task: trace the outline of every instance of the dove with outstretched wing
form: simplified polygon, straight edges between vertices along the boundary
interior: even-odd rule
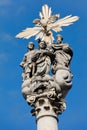
[[[31,28],[27,28],[18,34],[17,33],[16,38],[23,38],[28,39],[33,36],[36,36],[35,40],[36,38],[36,40],[40,38],[41,39],[45,41],[45,42],[49,44],[52,43],[53,43],[54,38],[53,35],[52,31],[57,32],[58,32],[62,31],[62,27],[64,26],[68,26],[72,24],[74,24],[72,23],[76,21],[80,18],[77,16],[75,16],[69,15],[63,18],[59,19],[60,15],[58,14],[54,15],[50,15],[52,14],[51,8],[48,7],[48,5],[44,5],[43,7],[42,5],[42,12],[39,13],[40,19],[35,19],[33,22],[35,26],[36,27]]]

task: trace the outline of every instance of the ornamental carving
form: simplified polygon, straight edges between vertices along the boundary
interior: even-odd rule
[[[50,9],[47,5],[43,5],[45,6],[42,6],[42,12],[39,13],[40,19],[35,19],[33,22],[35,26],[36,27],[30,28],[28,28],[24,30],[15,37],[20,38],[25,38],[27,39],[31,37],[36,35],[37,45],[38,43],[38,49],[35,49],[35,45],[33,42],[29,42],[27,47],[29,51],[25,54],[23,59],[20,65],[23,69],[22,78],[23,78],[22,89],[22,93],[25,99],[29,105],[34,106],[34,109],[31,111],[33,115],[37,117],[37,119],[41,116],[43,116],[43,112],[44,110],[46,115],[50,113],[51,113],[51,115],[56,117],[58,115],[56,114],[61,114],[66,108],[66,103],[64,99],[71,88],[72,86],[72,78],[73,76],[70,69],[70,65],[73,54],[73,52],[71,48],[68,43],[63,42],[63,36],[59,34],[54,38],[52,31],[58,32],[62,30],[62,26],[66,26],[70,25],[77,20],[78,20],[78,16],[72,16],[70,15],[65,17],[61,19],[59,19],[59,14],[53,15],[52,14],[51,7]],[[54,42],[54,39],[56,39],[56,42]]]

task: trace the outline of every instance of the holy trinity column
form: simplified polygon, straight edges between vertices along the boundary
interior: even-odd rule
[[[68,43],[64,42],[63,41],[63,36],[59,34],[58,33],[54,39],[53,35],[52,31],[59,32],[62,30],[62,26],[66,26],[70,25],[77,20],[78,20],[78,16],[72,16],[70,15],[63,18],[59,19],[60,15],[59,14],[53,15],[52,14],[51,8],[48,7],[48,5],[44,5],[43,7],[42,5],[42,12],[39,13],[40,19],[35,19],[33,22],[35,26],[35,27],[31,28],[27,28],[15,36],[18,38],[24,38],[28,39],[32,36],[36,36],[37,43],[38,45],[38,49],[35,49],[35,43],[31,42],[28,43],[27,47],[28,51],[24,55],[23,60],[20,64],[20,65],[23,69],[22,78],[23,76],[22,88],[22,92],[23,96],[28,104],[33,108],[31,112],[33,114],[31,115],[36,117],[37,129],[38,130],[58,130],[58,115],[63,113],[62,112],[66,109],[66,103],[64,99],[71,88],[72,86],[72,76],[73,76],[70,69],[70,65],[73,54],[73,52],[71,48]]]

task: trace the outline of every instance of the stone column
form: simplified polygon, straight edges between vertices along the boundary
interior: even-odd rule
[[[73,17],[70,15],[63,18],[59,20],[59,15],[51,15],[51,8],[48,7],[48,5],[44,5],[43,7],[42,5],[42,12],[39,13],[40,18],[38,19],[33,20],[35,27],[32,28],[28,28],[16,35],[16,38],[25,38],[27,39],[31,37],[36,35],[36,39],[34,40],[38,39],[38,49],[35,49],[35,44],[33,42],[29,42],[27,47],[28,51],[24,56],[23,60],[20,65],[23,69],[22,78],[23,76],[22,91],[23,96],[27,102],[31,107],[35,108],[31,111],[32,115],[36,117],[37,126],[37,130],[58,130],[58,120],[57,116],[63,112],[66,108],[66,104],[64,100],[72,86],[72,78],[73,76],[70,69],[70,64],[72,59],[73,53],[73,52],[71,48],[68,43],[64,42],[63,41],[63,36],[59,34],[57,35],[56,36],[56,42],[54,43],[55,37],[54,39],[52,31],[59,32],[62,30],[62,26],[70,25],[74,22],[78,20],[80,18],[77,16],[73,16]]]
[[[34,50],[34,45],[33,43],[29,43],[28,47],[29,51],[24,56],[24,58],[21,64],[21,67],[22,65],[24,71],[22,75],[23,79],[22,88],[22,93],[25,99],[30,106],[34,108],[31,110],[32,116],[36,116],[37,130],[58,130],[58,115],[63,113],[62,112],[66,109],[66,104],[64,100],[68,92],[72,86],[72,75],[70,69],[70,63],[72,56],[72,51],[67,44],[62,44],[62,38],[59,34],[59,36],[57,36],[57,44],[53,44],[48,46],[46,42],[44,41],[40,41],[38,45],[39,49],[38,50]],[[52,75],[49,73],[52,72]],[[61,46],[60,44],[61,42]]]
[[[50,116],[45,116],[40,118],[37,122],[37,130],[58,130],[58,127],[56,118],[49,115]]]
[[[57,127],[58,121],[57,115],[54,110],[54,109],[49,100],[50,99],[44,98],[45,99],[42,98],[41,97],[37,103],[37,111],[36,109],[37,113],[36,111],[37,115],[36,113],[37,126],[37,130],[58,130],[58,125]]]
[[[27,98],[28,99],[26,99],[29,104],[30,105],[34,107],[35,108],[31,110],[32,116],[35,116],[36,117],[37,129],[38,130],[58,130],[58,114],[60,114],[65,110],[66,106],[65,101],[61,98],[59,98],[59,97],[55,89],[56,88],[51,88],[53,89],[46,90],[43,92],[38,94],[28,95]]]

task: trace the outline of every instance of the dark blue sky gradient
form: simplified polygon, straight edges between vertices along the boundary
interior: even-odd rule
[[[21,86],[22,80],[21,76],[22,70],[19,66],[19,65],[22,60],[24,53],[27,52],[27,44],[30,40],[35,42],[35,46],[37,47],[37,41],[34,41],[34,37],[27,40],[21,39],[17,39],[16,40],[15,35],[27,27],[33,27],[32,21],[36,18],[39,18],[39,11],[41,11],[41,9],[42,5],[47,4],[51,7],[52,7],[53,13],[54,14],[60,13],[60,18],[61,18],[70,14],[79,16],[80,17],[79,21],[75,22],[72,26],[64,27],[62,32],[59,33],[62,34],[64,38],[64,42],[68,42],[72,48],[74,52],[74,54],[71,65],[71,69],[73,73],[74,77],[73,78],[73,86],[66,98],[67,104],[67,108],[65,112],[61,115],[59,117],[59,130],[87,130],[87,83],[87,29],[87,1],[85,0],[51,0],[0,0],[0,130],[36,130],[35,118],[31,116],[30,112],[31,108],[31,107],[27,105],[27,104],[23,98],[21,92]],[[54,36],[56,35],[54,32]]]

